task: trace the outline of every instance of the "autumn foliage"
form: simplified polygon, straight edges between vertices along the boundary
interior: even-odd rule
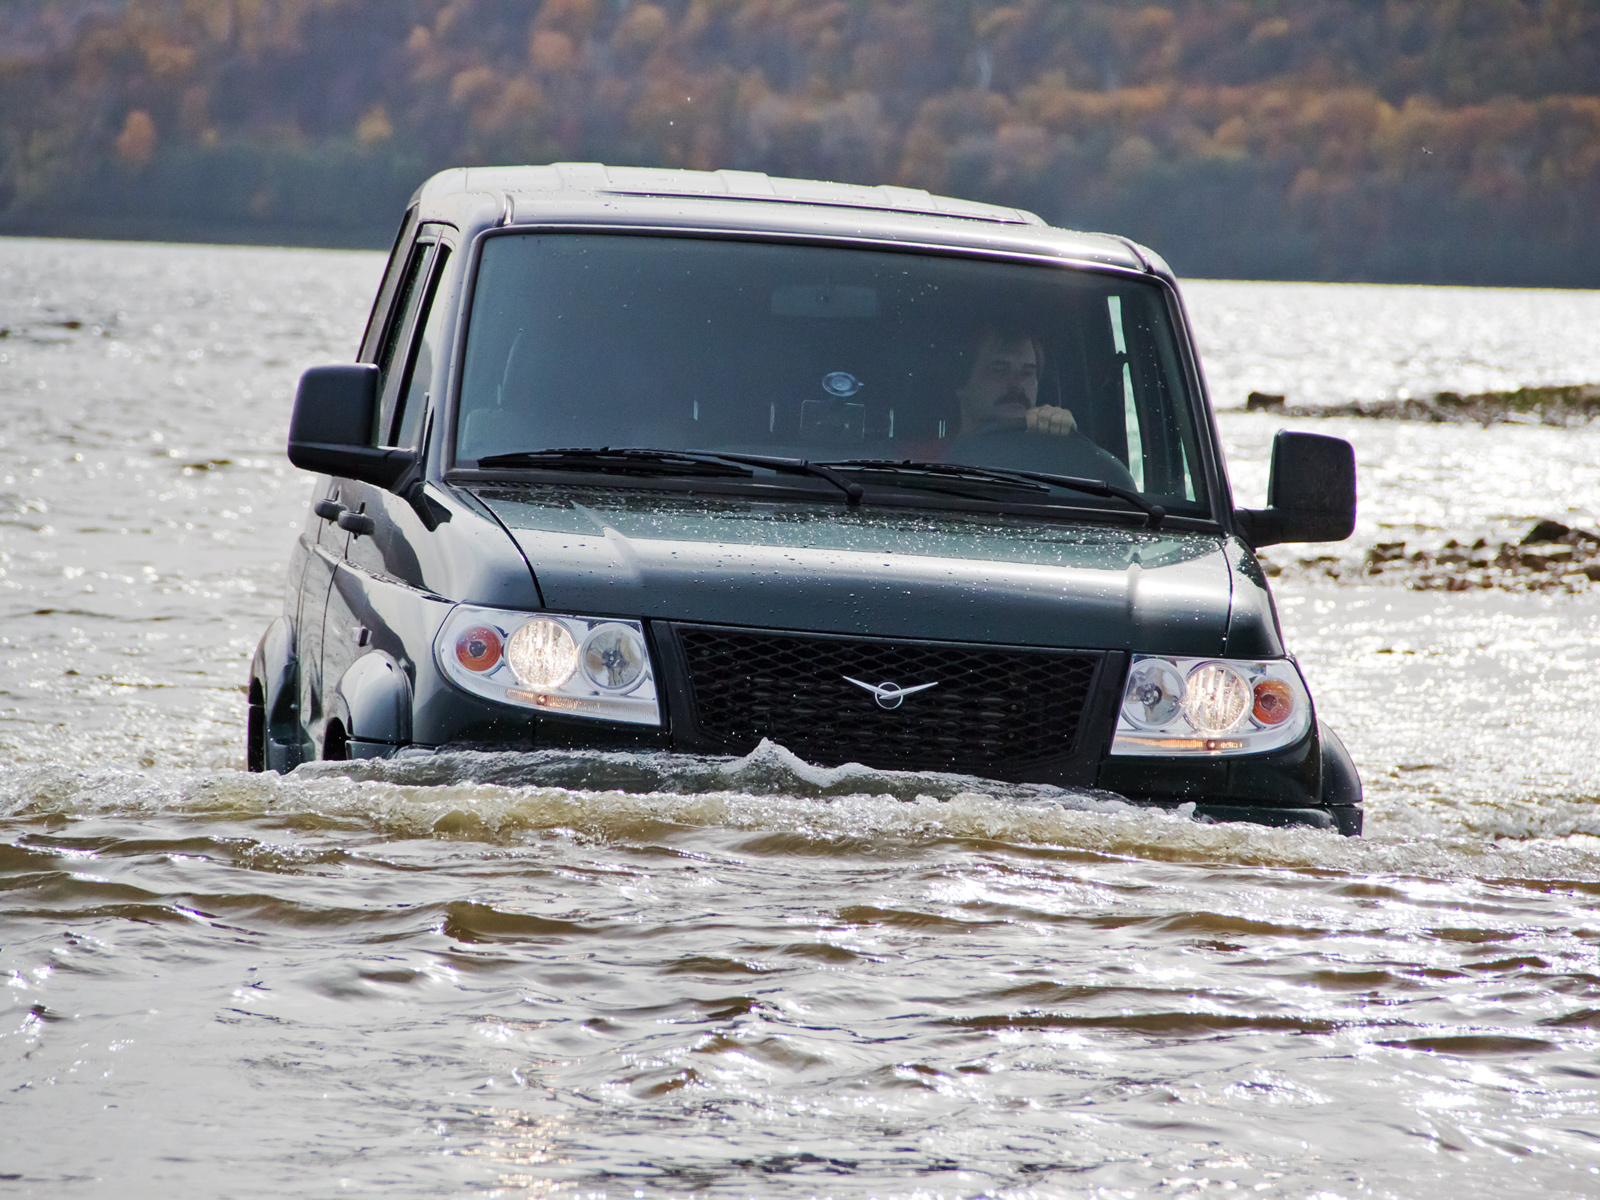
[[[7,228],[383,242],[414,183],[442,165],[563,159],[746,169],[865,182],[890,182],[1031,207],[1054,221],[1111,229],[1151,242],[1184,271],[1213,274],[1600,285],[1600,4],[1582,0],[849,0],[135,0],[120,5],[16,0],[0,14],[0,220]]]

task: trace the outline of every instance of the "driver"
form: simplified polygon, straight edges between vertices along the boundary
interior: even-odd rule
[[[1038,402],[1043,356],[1038,338],[1016,327],[985,326],[978,332],[970,374],[954,394],[959,406],[959,431],[944,448],[943,459],[948,462],[1093,478],[1132,490],[1136,485],[1126,465],[1082,434],[1072,410]]]
[[[1039,344],[1031,335],[1018,331],[1004,331],[990,327],[980,332],[971,372],[956,394],[960,407],[960,436],[996,430],[1012,430],[1055,436],[1069,435],[1078,427],[1075,417],[1068,408],[1037,404],[1042,360]]]

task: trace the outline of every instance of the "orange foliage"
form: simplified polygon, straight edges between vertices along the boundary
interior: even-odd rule
[[[593,0],[423,0],[403,6],[384,0],[144,0],[115,17],[84,14],[71,41],[37,60],[39,87],[67,70],[81,90],[107,96],[188,138],[217,127],[209,114],[219,77],[238,53],[272,72],[246,104],[232,104],[224,137],[297,124],[314,131],[316,114],[279,113],[330,87],[349,112],[328,115],[326,137],[356,128],[365,114],[383,108],[397,140],[435,141],[441,101],[470,110],[469,127],[498,128],[480,109],[528,116],[541,107],[539,78],[575,76],[543,121],[577,131],[621,127],[662,141],[630,144],[635,152],[672,159],[684,137],[667,97],[711,92],[724,72],[763,81],[732,98],[716,140],[733,157],[750,158],[782,128],[816,123],[823,108],[866,93],[876,98],[870,131],[857,100],[847,121],[859,136],[897,150],[851,162],[893,163],[900,177],[936,183],[958,143],[997,158],[1019,179],[1041,168],[1061,147],[1095,139],[1124,169],[1220,157],[1295,158],[1325,176],[1369,171],[1473,174],[1515,141],[1519,178],[1588,179],[1600,154],[1595,115],[1600,87],[1600,8],[1583,0],[1552,0],[1540,5],[1463,6],[1454,0],[1310,0],[1284,7],[1229,2],[1094,0],[1068,6],[1046,0],[656,0],[614,4]],[[20,103],[0,108],[0,126],[23,136],[38,107]],[[508,32],[528,48],[521,64],[505,56]],[[811,170],[829,172],[820,134]]]
[[[150,115],[141,109],[128,113],[122,129],[115,142],[116,155],[124,162],[137,166],[144,166],[150,162],[156,147],[156,127]]]
[[[1600,186],[1600,5],[1591,0],[1482,4],[1439,0],[981,0],[155,0],[113,8],[86,0],[54,0],[31,27],[0,9],[0,46],[32,48],[0,53],[0,209],[47,190],[45,180],[116,160],[158,173],[169,155],[221,145],[351,146],[414,159],[417,171],[463,162],[559,156],[774,171],[974,192],[1058,215],[1087,198],[1103,200],[1213,170],[1244,172],[1292,212],[1361,190],[1433,187],[1432,196],[1487,197],[1512,205]]]

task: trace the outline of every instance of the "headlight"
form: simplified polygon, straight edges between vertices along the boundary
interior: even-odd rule
[[[564,615],[523,613],[459,605],[447,617],[436,638],[435,657],[447,679],[468,692],[494,701],[561,715],[659,726],[660,708],[643,629],[640,622]]]
[[[548,617],[537,617],[518,626],[510,636],[507,646],[506,657],[514,674],[523,685],[542,691],[551,691],[559,688],[570,680],[577,668],[577,644],[572,634],[562,622]]]
[[[583,644],[580,659],[585,674],[596,687],[610,693],[625,693],[634,687],[648,668],[648,657],[642,636],[628,625],[613,622],[598,626],[591,631]]]
[[[1131,665],[1110,753],[1137,756],[1238,755],[1265,752],[1295,743],[1309,731],[1312,713],[1309,695],[1295,665],[1287,659],[1256,661],[1137,656]]]

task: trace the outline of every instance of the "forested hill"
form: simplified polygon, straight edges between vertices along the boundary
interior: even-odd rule
[[[1594,0],[705,0],[12,0],[0,6],[0,230],[386,245],[407,195],[426,174],[445,165],[562,159],[748,169],[862,182],[891,182],[1028,207],[1059,223],[1124,232],[1156,246],[1183,272],[1197,275],[1600,285],[1600,4]]]

